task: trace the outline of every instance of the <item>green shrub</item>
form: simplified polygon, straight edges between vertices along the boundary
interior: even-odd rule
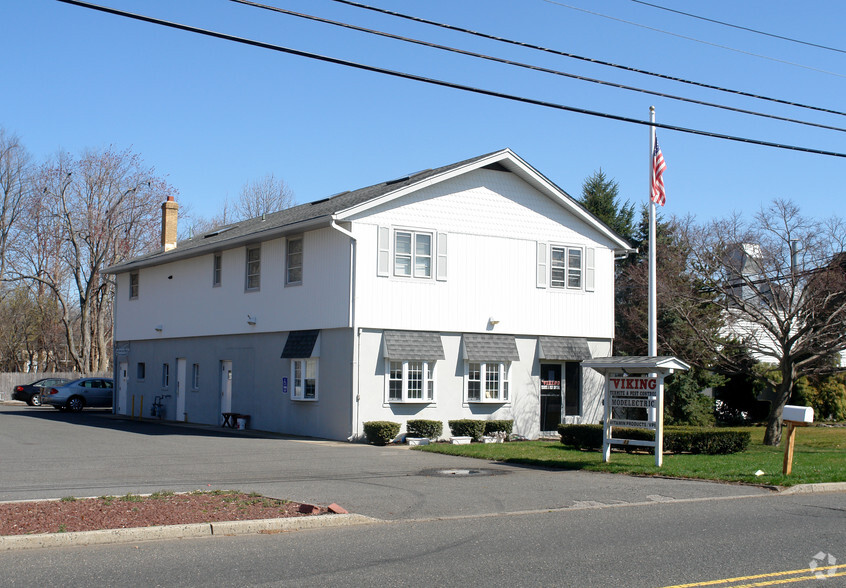
[[[391,442],[398,435],[400,428],[400,423],[388,421],[368,421],[363,424],[365,436],[369,442],[375,445],[386,445]]]
[[[708,455],[738,453],[747,449],[751,441],[751,436],[748,432],[705,428],[687,427],[689,428],[669,428],[664,431],[664,451],[678,453],[709,454]],[[558,430],[562,444],[579,449],[598,449],[602,447],[603,437],[603,425],[559,425]],[[612,433],[614,438],[641,440],[654,440],[654,431],[644,429],[615,427]],[[632,451],[639,446],[627,446],[625,450]]]
[[[664,451],[679,453],[706,454],[710,455],[738,453],[746,450],[751,442],[750,432],[715,429],[692,428],[688,429],[673,429],[664,432]]]
[[[491,435],[500,432],[510,435],[512,433],[513,425],[513,420],[490,420],[485,422],[484,435]]]
[[[477,441],[480,441],[485,432],[485,427],[486,421],[471,419],[460,419],[458,420],[451,420],[447,422],[453,436],[468,436]]]
[[[406,424],[407,432],[409,437],[418,437],[430,439],[434,439],[438,438],[442,435],[443,427],[443,423],[440,421],[421,419],[408,420]]]

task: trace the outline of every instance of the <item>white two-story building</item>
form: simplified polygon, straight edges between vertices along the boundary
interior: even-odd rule
[[[116,412],[126,414],[148,413],[153,402],[164,407],[164,419],[219,424],[225,411],[250,415],[250,428],[291,434],[338,439],[360,439],[364,421],[426,419],[446,421],[459,418],[514,419],[514,432],[532,438],[565,422],[598,422],[601,416],[602,377],[579,366],[582,360],[610,355],[614,330],[614,257],[630,249],[628,243],[508,149],[229,225],[175,244],[176,203],[163,204],[163,250],[110,268],[117,280],[115,311]]]

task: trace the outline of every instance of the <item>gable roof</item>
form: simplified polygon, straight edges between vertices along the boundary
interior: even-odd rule
[[[114,274],[206,254],[246,244],[329,226],[336,221],[341,221],[379,205],[423,188],[475,170],[487,167],[512,172],[607,237],[616,251],[631,251],[630,244],[582,206],[573,198],[508,149],[498,151],[434,169],[430,169],[356,190],[343,192],[328,198],[296,206],[259,217],[216,228],[203,234],[179,241],[176,248],[166,251],[159,250],[107,268],[104,272]]]

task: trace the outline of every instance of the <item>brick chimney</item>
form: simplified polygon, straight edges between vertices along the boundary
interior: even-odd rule
[[[168,251],[177,247],[177,227],[178,205],[175,201],[173,196],[168,196],[166,202],[162,203],[162,218],[161,241],[163,250]]]

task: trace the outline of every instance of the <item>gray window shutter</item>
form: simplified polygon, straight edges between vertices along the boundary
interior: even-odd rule
[[[437,233],[437,255],[436,278],[439,281],[447,281],[447,269],[448,265],[447,258],[447,233]]]
[[[585,253],[585,290],[591,292],[595,290],[595,248],[586,248]]]
[[[378,229],[378,241],[377,245],[378,249],[377,270],[377,276],[389,276],[390,272],[390,231],[389,227],[384,227],[380,226]]]
[[[547,288],[548,270],[547,243],[537,242],[537,274],[536,279],[538,288]]]

